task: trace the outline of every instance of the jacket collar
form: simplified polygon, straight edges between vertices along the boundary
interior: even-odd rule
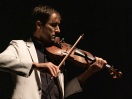
[[[38,62],[38,60],[36,50],[31,38],[27,40],[26,44],[30,53],[31,57],[33,62]]]

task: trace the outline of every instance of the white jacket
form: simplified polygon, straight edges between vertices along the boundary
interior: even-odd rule
[[[13,90],[12,99],[41,99],[41,92],[42,90],[41,85],[40,72],[37,70],[32,68],[32,63],[34,62],[38,62],[38,59],[37,54],[33,43],[31,40],[24,42],[26,41],[20,40],[12,40],[6,50],[1,53],[0,56],[0,70],[8,72],[11,72],[12,80],[14,85],[13,86],[14,89]],[[58,80],[60,85],[63,97],[63,98],[68,96],[74,93],[76,93],[82,91],[82,90],[78,81],[77,78],[75,78],[68,83],[65,89],[64,90],[64,78],[63,73],[60,73],[58,76]],[[65,93],[64,91],[65,90]]]

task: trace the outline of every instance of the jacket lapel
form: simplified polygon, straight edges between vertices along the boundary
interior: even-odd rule
[[[30,53],[33,62],[38,62],[38,57],[37,56],[36,50],[34,45],[31,39],[30,39],[27,41],[27,48],[28,48],[29,52]],[[62,93],[62,97],[64,97],[64,76],[63,73],[59,73],[59,75],[58,75],[58,83],[59,83],[61,90]],[[35,76],[36,76],[36,79],[38,84],[38,87],[42,89],[42,86],[41,86],[42,84],[41,84],[40,72],[38,70],[35,70]],[[62,98],[63,99],[63,98]]]
[[[28,42],[27,40],[27,47],[29,51],[33,62],[38,62],[38,60],[36,50],[34,45],[32,41],[31,40],[30,38]]]
[[[31,39],[31,37],[26,43],[28,49],[31,56],[33,62],[37,62],[38,64],[38,59],[35,47]],[[41,81],[40,72],[36,69],[34,69],[35,74],[38,85],[39,88],[41,88]]]

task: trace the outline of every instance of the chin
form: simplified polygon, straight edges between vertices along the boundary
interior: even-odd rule
[[[56,41],[51,39],[51,40],[47,42],[50,44],[50,45],[54,43]]]
[[[55,42],[55,38],[53,38],[52,37],[51,42]]]

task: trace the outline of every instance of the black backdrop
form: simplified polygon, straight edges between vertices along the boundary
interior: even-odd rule
[[[130,1],[120,0],[68,0],[40,0],[25,1],[19,0],[14,1],[8,0],[0,0],[0,35],[1,33],[0,40],[0,51],[2,52],[7,46],[10,40],[15,39],[19,39],[24,38],[29,35],[30,30],[30,26],[29,22],[30,18],[30,14],[33,7],[39,4],[44,4],[52,6],[60,12],[62,16],[62,22],[60,26],[62,36],[65,37],[65,41],[71,44],[75,44],[74,43],[83,32],[85,34],[83,39],[78,43],[77,47],[90,52],[95,55],[103,58],[107,60],[109,64],[114,65],[115,68],[122,71],[123,75],[121,79],[112,79],[106,71],[102,71],[92,76],[86,83],[84,92],[79,94],[75,95],[76,99],[81,99],[79,98],[88,99],[132,99],[131,80],[132,73],[131,72],[132,66],[131,68],[132,63],[131,58],[131,52],[130,52],[132,48],[131,43],[131,37],[130,35],[132,31],[131,28],[131,24],[132,10]],[[1,84],[7,83],[7,87],[11,86],[8,82],[9,79],[2,78],[2,76],[0,76],[3,80],[0,83]],[[3,87],[3,92],[6,91]],[[4,72],[0,72],[2,75]]]

